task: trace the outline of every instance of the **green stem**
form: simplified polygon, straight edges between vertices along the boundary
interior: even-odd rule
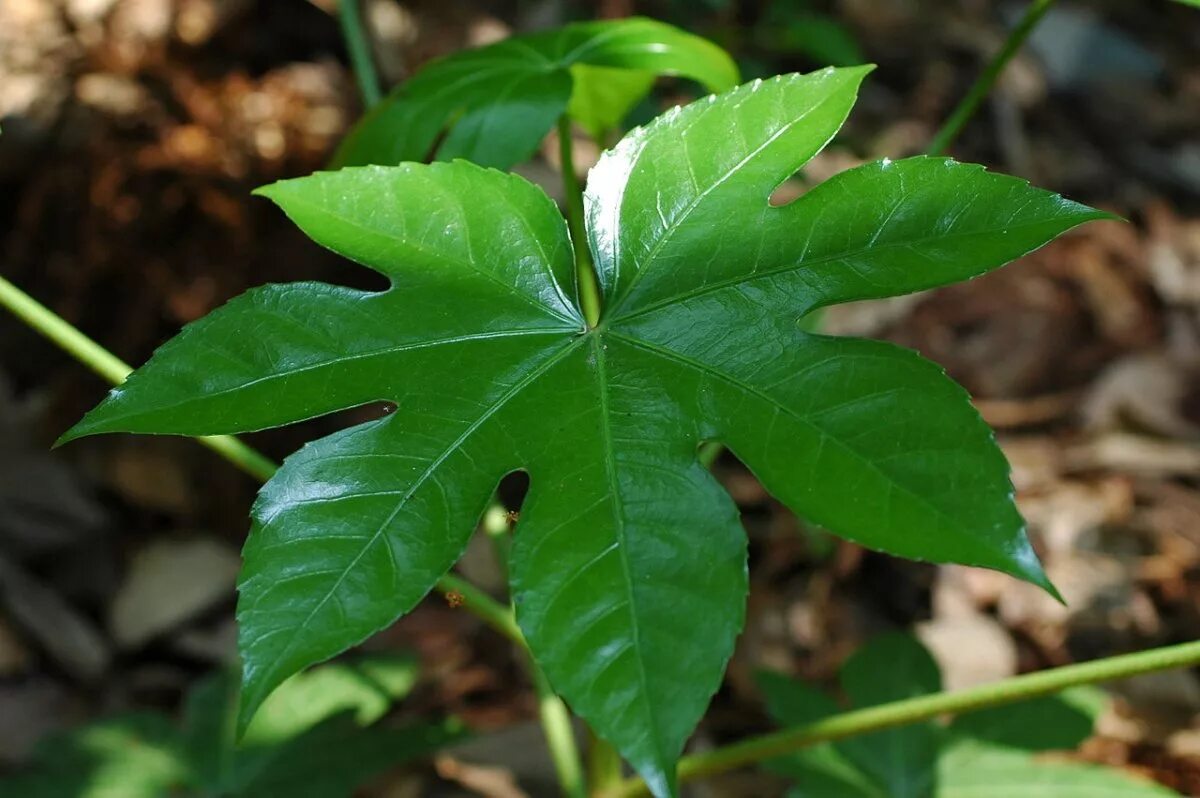
[[[511,609],[497,601],[477,586],[453,574],[446,574],[436,584],[436,589],[444,595],[456,597],[462,601],[461,606],[474,614],[494,630],[522,648],[526,646],[525,639],[516,623]]]
[[[381,85],[372,55],[370,41],[361,17],[360,0],[339,0],[339,19],[353,70],[366,108],[370,109],[382,99]]]
[[[590,795],[600,795],[619,786],[622,780],[621,759],[619,752],[612,745],[589,730],[588,751],[588,787]]]
[[[494,499],[485,512],[482,525],[483,531],[491,543],[497,566],[507,582],[511,549],[511,537],[509,533],[508,513],[497,497]]]
[[[538,701],[539,716],[547,746],[550,752],[562,792],[566,798],[587,798],[581,760],[569,710],[553,689],[544,673],[530,654],[528,664]]]
[[[549,752],[558,777],[561,789],[566,798],[586,798],[582,766],[569,711],[550,685],[544,673],[530,652],[514,619],[514,614],[510,609],[506,615],[515,637],[510,636],[525,650],[527,666],[537,696],[539,717]],[[507,583],[508,569],[509,525],[506,512],[498,501],[494,501],[484,514],[483,530],[495,547],[498,565]]]
[[[948,119],[934,137],[926,152],[929,155],[938,155],[944,152],[956,139],[964,126],[976,112],[979,106],[989,93],[1006,66],[1056,0],[1034,0],[1026,10],[1022,18],[1007,38],[1000,51],[996,54]]]
[[[86,336],[59,316],[4,278],[0,276],[0,305],[6,308],[32,328],[40,333],[113,385],[121,384],[132,370],[130,366]],[[270,459],[231,436],[207,436],[198,438],[199,442],[216,452],[244,471],[263,481],[268,480],[278,467]]]
[[[1142,674],[1200,664],[1200,641],[1196,641],[1028,674],[973,688],[918,697],[847,712],[812,723],[749,739],[705,753],[683,758],[679,764],[679,779],[686,780],[720,773],[783,755],[818,744],[935,718],[942,715],[964,713],[1013,703],[1060,692],[1067,688],[1116,680]],[[602,798],[631,798],[648,794],[641,779],[630,779],[606,794]]]
[[[558,119],[557,135],[559,140],[560,170],[562,175],[568,224],[574,247],[576,274],[580,302],[589,327],[595,327],[599,321],[601,310],[601,303],[598,279],[589,252],[585,230],[582,190],[575,171],[573,156],[573,144],[570,118],[565,114]]]
[[[701,445],[697,454],[697,459],[704,468],[711,470],[725,448],[723,444],[713,441],[708,441]]]

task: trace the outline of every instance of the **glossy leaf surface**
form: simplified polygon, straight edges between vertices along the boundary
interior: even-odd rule
[[[823,304],[916,291],[980,274],[1034,249],[1070,227],[1105,215],[1009,178],[939,158],[881,162],[845,172],[786,207],[771,207],[769,195],[832,137],[850,111],[864,68],[786,76],[695,103],[630,134],[593,169],[586,196],[588,235],[605,296],[602,323],[587,330],[577,306],[570,243],[563,218],[540,190],[518,178],[463,163],[349,169],[278,183],[263,190],[315,241],[384,274],[392,288],[375,294],[320,284],[271,285],[248,293],[188,327],[66,436],[121,431],[204,434],[262,429],[377,400],[394,401],[396,412],[309,444],[286,461],[255,504],[238,609],[244,670],[243,723],[281,680],[366,638],[412,607],[456,561],[497,482],[510,471],[525,470],[531,485],[514,538],[511,567],[518,622],[554,687],[664,795],[674,794],[674,761],[716,689],[743,619],[747,546],[734,504],[696,457],[700,441],[724,441],[789,507],[836,533],[894,554],[992,567],[1047,586],[1013,505],[1006,463],[963,391],[916,354],[886,344],[813,335],[797,321]]]
[[[648,19],[630,19],[577,23],[555,30],[514,37],[483,48],[461,52],[431,62],[365,116],[346,138],[335,159],[336,165],[395,164],[406,161],[466,159],[485,166],[504,168],[528,159],[567,107],[593,136],[615,125],[649,89],[655,75],[675,75],[693,79],[713,93],[732,88],[738,81],[737,68],[725,52],[712,43],[667,24]]]
[[[796,783],[788,798],[1009,798],[1014,795],[1041,798],[1151,797],[1176,795],[1170,790],[1117,770],[1082,764],[1044,761],[1033,756],[1039,752],[1074,749],[1092,734],[1094,722],[1108,701],[1096,688],[1075,688],[1061,694],[961,715],[947,726],[927,721],[803,749],[767,763],[769,768]],[[843,664],[839,679],[853,709],[928,694],[940,690],[941,676],[935,661],[919,641],[909,635],[893,634],[868,642]],[[759,684],[770,713],[783,726],[801,726],[838,713],[839,706],[819,690],[775,673],[759,674]]]

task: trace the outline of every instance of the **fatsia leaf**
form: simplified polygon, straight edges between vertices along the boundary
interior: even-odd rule
[[[785,207],[770,206],[770,193],[830,140],[849,112],[864,68],[785,76],[695,103],[630,134],[592,170],[586,197],[588,234],[606,302],[600,324],[589,330],[578,310],[566,224],[545,195],[524,180],[464,163],[344,169],[263,188],[312,239],[387,276],[392,288],[375,294],[320,284],[270,286],[250,292],[188,327],[64,437],[119,431],[207,434],[261,429],[376,400],[392,400],[396,412],[311,443],[290,458],[259,495],[245,557],[238,612],[244,669],[243,722],[281,680],[360,641],[410,609],[457,559],[498,480],[519,469],[531,482],[512,549],[512,585],[520,626],[554,687],[646,777],[656,795],[674,795],[674,761],[717,687],[743,619],[747,545],[733,503],[695,456],[701,440],[724,441],[789,507],[837,533],[893,554],[996,568],[1048,587],[1013,505],[1006,463],[963,391],[933,365],[893,345],[815,336],[796,323],[808,311],[835,302],[914,291],[978,275],[1038,247],[1070,227],[1105,215],[1016,180],[939,158],[881,162],[846,172]]]
[[[729,56],[715,44],[662,22],[641,18],[575,23],[559,29],[510,38],[482,48],[460,52],[431,62],[364,117],[345,139],[335,159],[335,165],[396,164],[405,161],[463,158],[487,166],[507,168],[528,158],[567,107],[594,136],[619,122],[633,105],[646,94],[655,75],[675,75],[693,79],[714,92],[731,88],[738,81],[738,70]]]

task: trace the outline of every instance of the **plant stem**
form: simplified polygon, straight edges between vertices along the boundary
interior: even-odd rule
[[[619,752],[610,744],[589,729],[588,750],[588,787],[590,795],[600,795],[620,785],[622,780],[621,759]]]
[[[436,589],[444,595],[461,599],[461,606],[474,614],[494,630],[523,649],[526,645],[524,637],[516,623],[511,609],[497,601],[477,586],[453,574],[447,574],[437,582]]]
[[[486,510],[483,518],[482,529],[491,544],[498,568],[507,580],[511,550],[511,538],[509,524],[508,513],[497,497],[494,497],[492,502]]]
[[[506,623],[510,625],[512,634],[507,635],[524,650],[528,670],[537,696],[539,717],[547,745],[565,798],[586,798],[582,766],[569,711],[550,685],[548,680],[529,650],[510,609],[506,614]],[[497,499],[485,512],[482,526],[484,532],[493,544],[497,559],[497,564],[506,582],[508,581],[508,545],[509,524],[506,512]]]
[[[538,700],[539,717],[543,732],[556,772],[561,789],[566,798],[587,798],[581,760],[569,710],[553,689],[541,668],[527,651],[528,665]]]
[[[339,0],[339,18],[351,63],[365,106],[369,109],[376,105],[382,98],[382,89],[372,55],[370,41],[361,16],[360,0]]]
[[[589,252],[585,229],[582,191],[576,174],[573,156],[573,144],[570,118],[565,114],[558,119],[557,133],[559,141],[560,167],[564,188],[568,227],[572,238],[576,269],[576,278],[580,302],[589,327],[594,327],[599,323],[601,304],[598,279]]]
[[[37,331],[110,383],[117,385],[125,380],[132,368],[86,336],[48,308],[4,278],[0,276],[0,304]],[[197,437],[201,443],[219,454],[247,473],[263,481],[269,479],[277,467],[270,459],[231,436]]]
[[[940,155],[951,145],[991,90],[1006,66],[1056,0],[1033,0],[1017,25],[1009,35],[1000,50],[992,59],[985,70],[974,83],[969,91],[937,133],[926,151],[927,155]]]
[[[812,723],[749,739],[705,753],[683,758],[679,765],[679,779],[686,780],[716,774],[783,755],[818,744],[926,720],[947,714],[959,714],[1013,703],[1060,692],[1067,688],[1116,680],[1142,674],[1200,664],[1200,641],[1186,643],[1028,674],[973,688],[918,697],[847,712]],[[630,779],[606,794],[602,798],[631,798],[648,794],[641,779]]]

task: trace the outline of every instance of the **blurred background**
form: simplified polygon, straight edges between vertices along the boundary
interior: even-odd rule
[[[901,561],[862,550],[807,527],[769,498],[736,460],[721,460],[716,470],[739,504],[751,538],[751,590],[747,630],[694,746],[700,749],[769,727],[751,676],[763,666],[826,683],[855,646],[886,629],[914,629],[936,655],[949,687],[963,687],[1031,670],[1200,637],[1200,11],[1168,0],[1064,0],[1056,5],[951,151],[1129,219],[1084,227],[1007,269],[964,285],[910,297],[836,308],[825,317],[828,331],[884,338],[920,350],[968,388],[1007,452],[1032,536],[1068,606],[998,573]],[[182,326],[252,285],[307,278],[365,287],[371,276],[311,244],[251,188],[320,169],[361,108],[336,19],[335,0],[0,0],[0,272],[130,363],[138,364]],[[122,436],[87,439],[51,452],[51,441],[105,394],[104,382],[6,313],[0,311],[0,769],[15,768],[51,735],[124,712],[176,714],[199,682],[235,660],[234,585],[255,482],[189,440]],[[868,159],[918,154],[1002,42],[1024,4],[978,0],[637,0],[493,2],[369,0],[365,6],[383,76],[392,85],[438,54],[575,19],[650,14],[711,38],[734,53],[746,78],[866,61],[878,63],[843,134],[804,171],[809,184]],[[363,796],[553,795],[554,775],[541,750],[533,694],[508,643],[436,595],[364,648],[408,660],[413,677],[392,713],[403,721],[456,716],[477,735],[428,764],[385,770]],[[1200,676],[1182,669],[1113,685],[1117,701],[1077,757],[1131,768],[1189,795],[1200,795]],[[309,439],[380,411],[370,407],[250,439],[277,459]],[[779,781],[745,772],[690,788],[696,796],[779,795]],[[692,84],[662,80],[631,122],[697,95]],[[485,546],[470,551],[461,569],[481,585],[499,587]],[[553,146],[519,171],[557,193]],[[597,156],[581,138],[576,157]]]

